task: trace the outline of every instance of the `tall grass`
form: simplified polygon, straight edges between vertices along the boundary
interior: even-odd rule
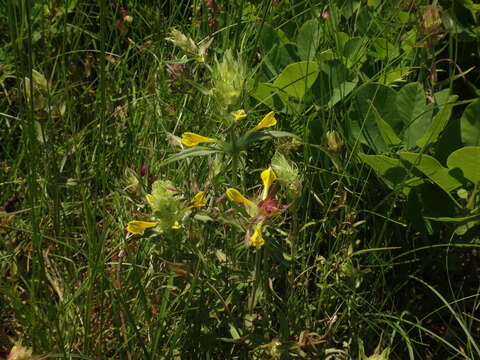
[[[169,157],[180,152],[174,141],[186,130],[214,137],[223,136],[215,116],[215,100],[198,90],[212,85],[206,68],[190,66],[189,81],[171,82],[165,65],[178,62],[183,53],[165,40],[173,26],[198,42],[213,37],[207,60],[212,64],[230,49],[248,66],[247,87],[257,83],[265,60],[259,53],[261,25],[281,29],[290,41],[304,23],[328,10],[331,27],[321,41],[319,52],[343,47],[345,33],[359,38],[358,54],[365,54],[372,41],[382,38],[385,29],[394,23],[398,43],[413,28],[410,23],[397,21],[401,8],[379,2],[362,13],[363,1],[221,1],[216,28],[209,25],[209,5],[204,1],[154,2],[124,2],[4,0],[0,9],[0,92],[1,141],[0,218],[0,356],[6,357],[15,342],[21,341],[36,353],[71,359],[117,358],[122,359],[285,359],[294,358],[359,359],[388,350],[390,359],[475,359],[478,355],[478,285],[475,281],[476,246],[450,241],[447,228],[439,237],[419,235],[405,218],[403,194],[391,190],[356,157],[361,144],[351,139],[345,119],[355,92],[331,108],[302,107],[292,101],[290,113],[278,114],[278,129],[294,133],[300,140],[282,139],[256,143],[240,156],[238,171],[215,172],[215,157],[194,157],[168,163]],[[236,210],[223,196],[228,187],[236,186],[249,196],[259,191],[259,175],[277,149],[284,150],[295,163],[302,178],[302,192],[265,232],[266,246],[257,250],[245,248]],[[183,192],[182,202],[207,187],[210,212],[195,224],[190,218],[182,230],[131,236],[124,229],[129,220],[145,218],[149,210],[144,200],[154,181],[168,179]],[[361,82],[382,81],[394,68],[432,66],[421,49],[403,56],[384,58],[353,69]],[[246,92],[241,103],[250,115],[240,127],[245,132],[269,110]],[[335,129],[343,140],[338,152],[329,149],[326,133]],[[419,15],[427,1],[418,1],[410,13]],[[426,80],[421,70],[416,78],[403,77],[405,81]],[[447,47],[454,58],[455,35]]]

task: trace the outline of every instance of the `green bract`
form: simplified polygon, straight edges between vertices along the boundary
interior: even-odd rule
[[[164,180],[156,180],[152,186],[152,193],[147,195],[146,194],[146,199],[153,211],[153,215],[159,222],[163,229],[168,229],[178,227],[178,225],[186,214],[186,205],[179,201],[178,197],[175,196],[177,193],[171,182]]]

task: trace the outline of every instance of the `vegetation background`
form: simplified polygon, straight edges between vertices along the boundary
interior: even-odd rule
[[[44,356],[72,359],[480,359],[479,289],[480,153],[479,5],[472,1],[382,0],[174,1],[1,0],[0,9],[0,357],[14,360]],[[244,241],[249,215],[225,196],[227,188],[237,188],[250,199],[261,193],[260,173],[272,165],[279,178],[270,197],[276,215],[264,223],[262,247],[246,247]],[[167,199],[184,215],[177,230],[163,226],[132,236],[125,229],[129,221],[159,219],[145,200],[155,182],[169,181],[176,193]],[[221,141],[194,147],[181,146],[181,135],[190,131]],[[275,112],[277,126],[254,131],[254,127],[270,110]],[[206,194],[207,204],[199,209],[185,207],[200,189]],[[244,108],[248,117],[234,122],[230,113]],[[290,174],[291,183],[281,182],[283,173]]]

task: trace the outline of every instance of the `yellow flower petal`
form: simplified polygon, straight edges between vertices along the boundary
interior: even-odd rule
[[[259,247],[263,246],[265,244],[265,240],[263,238],[262,233],[262,229],[263,223],[259,223],[257,224],[256,225],[255,230],[253,234],[250,238],[249,243],[250,246]]]
[[[173,229],[177,230],[181,228],[181,226],[178,221],[175,221],[173,225],[172,224],[171,229]]]
[[[244,109],[240,109],[232,113],[236,121],[242,120],[243,119],[247,117],[247,115]]]
[[[145,229],[154,227],[158,225],[158,223],[156,222],[136,221],[130,221],[125,229],[129,232],[133,234],[139,234],[143,233]]]
[[[252,129],[254,130],[258,130],[276,125],[277,123],[277,121],[274,115],[275,115],[273,111],[271,111]]]
[[[239,203],[241,203],[250,207],[252,207],[256,206],[253,202],[244,197],[239,191],[233,188],[229,188],[226,192],[228,198],[232,201]]]
[[[187,207],[190,208],[196,208],[203,207],[207,204],[207,200],[206,197],[203,196],[204,192],[202,191],[200,191],[193,197],[189,206]]]
[[[155,210],[154,201],[154,196],[151,194],[147,194],[145,197],[146,200],[150,207],[154,210]]]
[[[181,141],[183,145],[188,146],[195,146],[199,144],[200,143],[212,143],[217,142],[217,140],[212,138],[206,137],[190,132],[184,132],[182,136]]]
[[[268,168],[261,173],[261,178],[263,182],[264,186],[264,188],[262,198],[264,200],[267,198],[270,188],[272,184],[276,179],[276,175],[271,167]]]

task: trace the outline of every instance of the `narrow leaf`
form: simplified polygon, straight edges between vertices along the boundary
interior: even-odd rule
[[[214,148],[207,147],[201,146],[194,146],[196,147],[189,148],[182,151],[171,156],[160,164],[160,166],[166,165],[166,164],[184,159],[191,157],[211,155],[212,154],[221,152],[221,150]]]

